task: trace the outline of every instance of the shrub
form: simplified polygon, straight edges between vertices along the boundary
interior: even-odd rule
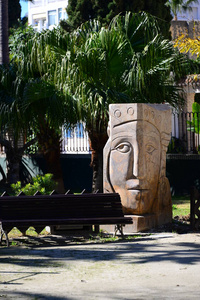
[[[33,182],[34,183],[28,183],[23,187],[22,188],[21,181],[19,181],[15,184],[11,184],[11,187],[15,194],[16,195],[17,195],[21,192],[22,192],[26,195],[34,195],[38,190],[41,194],[45,195],[49,194],[55,189],[56,185],[56,184],[52,178],[53,178],[53,174],[46,174],[44,175],[37,175],[37,176],[32,178]]]

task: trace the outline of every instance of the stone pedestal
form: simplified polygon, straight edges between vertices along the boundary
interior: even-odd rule
[[[131,217],[133,221],[133,224],[127,225],[124,226],[123,231],[125,233],[131,233],[129,234],[145,231],[156,227],[156,216],[153,214],[147,214],[145,215],[124,215],[127,217]],[[101,229],[105,230],[110,233],[110,232],[114,232],[114,225],[101,225],[100,228]]]

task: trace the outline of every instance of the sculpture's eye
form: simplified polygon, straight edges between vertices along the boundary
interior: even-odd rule
[[[128,143],[122,143],[115,147],[116,150],[122,153],[128,153],[130,151],[131,147],[132,146]]]
[[[146,146],[146,151],[150,154],[152,154],[156,149],[153,145],[149,144],[147,145]]]

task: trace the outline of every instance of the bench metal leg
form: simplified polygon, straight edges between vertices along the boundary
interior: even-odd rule
[[[3,240],[3,236],[5,236],[6,242],[7,247],[9,247],[9,241],[7,232],[3,230],[3,228],[1,224],[0,227],[1,225],[0,229],[1,228],[0,243],[1,244]]]
[[[123,230],[123,225],[122,224],[119,224],[115,225],[115,227],[114,238],[116,236],[118,231],[119,231],[122,237],[124,237]]]
[[[100,226],[98,225],[94,225],[94,229],[95,233],[99,233],[100,229]]]

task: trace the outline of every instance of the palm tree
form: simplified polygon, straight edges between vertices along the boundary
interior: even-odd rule
[[[4,65],[8,67],[9,62],[9,58],[8,37],[8,0],[0,0],[0,65]],[[1,133],[0,139],[0,143],[6,147],[7,151],[8,164],[8,179],[12,173],[12,172],[9,171],[13,169],[11,161],[11,158],[21,157],[21,153],[23,153],[28,145],[24,145],[24,149],[20,149],[19,154],[13,153],[14,148],[12,146],[6,139],[2,137]],[[17,176],[13,176],[17,179],[19,175],[18,170],[19,172],[18,167],[14,169],[17,170]],[[3,178],[4,176],[5,178],[2,167],[0,167]],[[1,102],[1,107],[5,105],[5,103],[3,103],[2,98],[1,98],[2,104]],[[2,69],[1,71],[1,76],[2,74]],[[5,87],[4,85],[3,89],[3,91]],[[2,96],[2,90],[1,92],[1,96]],[[15,160],[14,158],[13,162],[13,164]],[[16,179],[12,179],[10,180],[14,180]],[[17,164],[18,166],[18,161]]]
[[[167,6],[169,6],[174,16],[174,20],[177,21],[177,15],[179,11],[181,13],[183,11],[192,10],[191,4],[196,3],[198,3],[198,0],[168,0],[166,3]]]
[[[18,95],[16,95],[17,88],[13,89],[13,85],[17,85],[19,90],[20,89],[18,85],[17,78],[20,79],[20,77],[9,79],[10,86],[6,86],[7,82],[2,81],[0,90],[1,92],[1,100],[0,105],[1,109],[0,113],[1,117],[1,128],[5,127],[0,136],[0,144],[6,148],[6,157],[8,165],[8,173],[7,180],[12,183],[19,180],[19,165],[25,150],[34,140],[24,144],[19,149],[18,144],[20,135],[19,134],[20,131],[22,136],[24,136],[24,130],[27,129],[24,123],[26,121],[35,120],[39,121],[40,126],[36,127],[40,129],[37,133],[40,147],[47,161],[47,165],[49,166],[49,171],[54,174],[54,179],[58,181],[59,185],[58,186],[59,191],[64,191],[64,186],[61,173],[60,158],[60,134],[52,126],[46,118],[50,111],[49,104],[44,99],[44,90],[40,91],[40,96],[43,92],[42,98],[35,97],[39,101],[33,105],[33,101],[27,105],[27,90],[32,90],[33,83],[26,86],[26,92],[20,100],[22,102],[26,101],[26,106],[29,113],[25,113],[24,107],[19,106],[19,102]],[[9,62],[8,39],[8,0],[2,0],[0,3],[0,64],[4,64],[8,66]],[[38,66],[31,68],[28,62],[28,67],[25,74],[20,72],[20,76],[24,76],[26,82],[32,78],[41,77],[42,71],[47,76],[46,70],[38,70]],[[37,105],[37,111],[40,111],[40,116],[36,117],[30,116],[30,107],[36,107]],[[22,65],[26,62],[21,60],[21,53],[18,52],[19,56],[17,59],[17,53],[14,60],[17,60],[19,69],[23,69]],[[54,120],[59,119],[62,115],[59,111],[59,115],[55,115],[56,110],[52,110],[51,117],[54,116]],[[5,69],[1,74],[1,79],[9,77],[11,74],[9,70],[5,77]],[[45,110],[47,111],[41,110],[41,104],[39,107],[40,100],[47,105]],[[35,89],[31,97],[39,93]],[[35,82],[34,86],[36,89],[37,84]],[[29,56],[27,55],[26,63],[28,60]],[[46,89],[46,99],[48,98]],[[35,113],[34,108],[31,113]],[[26,120],[21,117],[26,116]],[[5,137],[9,136],[9,140]],[[28,114],[30,118],[27,118]]]
[[[68,124],[70,123],[73,117],[73,108],[72,97],[64,97],[63,93],[56,87],[53,81],[54,76],[54,72],[56,68],[56,58],[53,51],[49,51],[45,47],[44,36],[51,36],[52,32],[48,30],[42,34],[36,33],[29,28],[19,28],[10,39],[10,53],[12,61],[16,63],[18,70],[18,74],[26,81],[26,85],[23,96],[23,110],[27,120],[31,120],[31,128],[33,129],[38,141],[39,151],[43,156],[46,162],[47,172],[54,174],[54,180],[58,183],[57,187],[57,191],[64,192],[64,185],[60,160],[61,126],[65,123],[65,119],[68,118]]]
[[[75,115],[76,121],[84,121],[89,135],[92,152],[91,164],[93,168],[93,190],[98,189],[102,192],[103,154],[103,149],[107,139],[108,109],[110,103],[141,102],[162,103],[166,101],[175,105],[179,100],[179,93],[170,76],[170,71],[180,71],[185,62],[180,54],[173,47],[172,43],[162,37],[154,17],[146,13],[128,13],[124,16],[120,15],[113,19],[109,27],[105,28],[97,21],[91,21],[84,24],[79,28],[71,33],[65,33],[58,28],[52,31],[45,31],[38,35],[35,39],[31,39],[22,52],[22,65],[26,66],[24,74],[32,72],[38,73],[44,81],[53,82],[58,90],[66,96],[65,107],[67,103],[74,103],[67,100],[73,98],[75,104],[74,108],[65,109],[66,117],[66,122],[71,122],[72,115]]]
[[[60,161],[61,127],[64,124],[67,113],[66,111],[68,107],[64,104],[65,99],[62,93],[56,90],[55,86],[43,80],[38,78],[39,79],[33,79],[28,82],[25,89],[24,96],[25,101],[23,106],[26,117],[27,120],[31,119],[31,128],[34,128],[34,131],[37,137],[38,143],[39,151],[43,156],[45,160],[48,173],[52,173],[54,179],[57,183],[57,191],[61,193],[65,191]],[[66,103],[70,103],[67,100]]]
[[[10,183],[15,183],[20,180],[20,166],[22,163],[22,159],[23,155],[29,146],[35,143],[36,139],[34,138],[28,141],[25,141],[25,138],[30,127],[30,120],[26,119],[22,106],[23,100],[23,92],[25,84],[21,79],[17,77],[15,70],[11,64],[5,67],[1,66],[0,71],[0,129],[0,144],[5,147],[6,158],[7,164],[7,176],[6,181]]]
[[[96,21],[91,21],[83,25],[76,31],[72,35],[72,39],[75,39],[73,51],[73,55],[65,56],[62,60],[61,68],[62,70],[62,79],[57,72],[56,77],[59,82],[63,82],[62,87],[76,99],[79,118],[86,123],[86,128],[89,134],[92,156],[91,164],[93,168],[93,190],[99,189],[102,192],[103,153],[103,149],[107,139],[108,109],[110,103],[137,102],[143,102],[161,103],[167,101],[173,104],[179,101],[178,89],[170,79],[170,71],[183,61],[180,55],[174,49],[172,43],[165,39],[159,34],[159,30],[155,19],[151,16],[145,13],[136,14],[128,13],[124,16],[118,16],[113,20],[108,28],[103,27]]]

